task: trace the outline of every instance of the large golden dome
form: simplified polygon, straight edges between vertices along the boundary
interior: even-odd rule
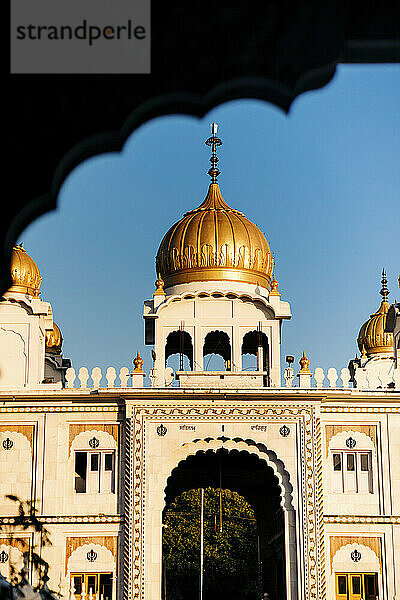
[[[186,213],[178,222],[171,227],[162,240],[157,254],[156,263],[157,271],[167,286],[198,281],[219,280],[236,281],[257,284],[268,289],[273,271],[273,258],[267,240],[258,227],[237,210],[230,208],[223,198],[216,180],[219,173],[216,164],[215,146],[221,144],[214,129],[212,137],[205,142],[213,147],[212,167],[209,171],[212,181],[205,199],[199,207]]]
[[[42,280],[38,266],[21,245],[15,245],[12,252],[11,265],[11,274],[13,283],[9,291],[28,294],[34,297],[38,297]]]
[[[62,344],[63,340],[61,332],[57,324],[53,320],[53,330],[46,330],[45,340],[46,352],[53,354],[60,354],[61,352]]]
[[[380,292],[383,299],[380,306],[361,327],[357,340],[358,346],[361,352],[365,351],[368,357],[372,355],[383,353],[393,353],[393,334],[385,332],[385,328],[387,315],[390,306],[386,299],[389,294],[386,286],[387,282],[385,271],[382,272],[382,288]]]

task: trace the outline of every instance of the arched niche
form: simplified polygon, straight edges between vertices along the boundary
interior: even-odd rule
[[[110,550],[104,546],[96,543],[85,543],[74,550],[71,554],[68,560],[67,569],[68,573],[84,571],[82,572],[93,572],[108,571],[115,572],[115,560]]]
[[[269,371],[269,342],[265,333],[259,330],[253,330],[246,333],[243,337],[241,349],[242,361],[242,370],[252,370]],[[254,364],[246,368],[243,360],[245,355],[250,355],[255,357]]]
[[[180,329],[175,331],[170,332],[167,338],[165,348],[165,365],[167,366],[169,361],[167,360],[176,355],[179,359],[179,370],[193,370],[193,344],[191,335],[186,331]],[[187,361],[183,360],[186,356]],[[189,365],[189,369],[185,368]]]
[[[231,369],[232,352],[231,347],[231,342],[229,336],[225,331],[217,330],[209,331],[204,339],[203,350],[203,367],[205,371],[210,370],[223,370],[230,371]],[[223,361],[217,361],[215,356],[221,357]],[[216,364],[220,364],[221,368],[215,368]]]

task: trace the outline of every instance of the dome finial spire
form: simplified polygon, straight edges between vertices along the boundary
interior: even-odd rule
[[[387,302],[387,297],[389,294],[390,293],[388,289],[387,288],[387,280],[385,270],[384,268],[382,271],[382,277],[381,281],[382,287],[380,291],[380,295],[382,296],[383,302]]]
[[[217,146],[223,145],[221,139],[217,137],[217,132],[218,126],[216,122],[214,122],[210,125],[211,129],[211,136],[206,140],[205,144],[212,147],[212,154],[210,160],[212,166],[208,171],[208,173],[211,177],[211,183],[213,184],[217,183],[217,178],[220,172],[216,165],[219,159],[216,154],[216,150]]]

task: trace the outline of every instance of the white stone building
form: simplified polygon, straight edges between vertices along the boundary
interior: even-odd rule
[[[62,335],[53,320],[51,305],[39,298],[41,277],[37,266],[20,245],[14,248],[12,271],[13,285],[0,304],[0,537],[0,572],[6,576],[23,564],[24,553],[38,550],[49,564],[49,587],[68,599],[81,600],[91,592],[109,600],[162,598],[162,514],[167,500],[183,490],[210,485],[205,474],[217,455],[227,467],[223,485],[247,497],[256,511],[264,584],[272,599],[393,600],[400,597],[400,368],[391,333],[385,332],[388,309],[386,282],[383,274],[381,305],[361,328],[358,340],[361,356],[338,374],[335,369],[310,368],[304,353],[296,378],[290,362],[281,380],[280,345],[283,320],[291,318],[289,303],[281,299],[268,243],[258,227],[224,202],[217,181],[216,148],[220,143],[215,130],[207,143],[212,147],[211,185],[203,203],[171,227],[162,241],[157,256],[158,279],[153,297],[144,303],[145,341],[154,347],[151,387],[144,387],[143,360],[137,355],[133,374],[127,369],[72,369],[61,353]],[[10,494],[32,502],[39,520],[49,532],[52,545],[41,547],[40,532],[15,525],[16,504],[5,496]],[[208,355],[219,354],[223,367],[218,371],[207,371]],[[392,330],[398,340],[400,321],[399,312],[393,309]],[[173,354],[179,357],[179,367],[175,372],[166,363]]]

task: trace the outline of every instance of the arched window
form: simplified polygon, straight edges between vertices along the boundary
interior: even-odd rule
[[[204,370],[220,371],[222,370],[231,371],[231,346],[229,337],[227,333],[222,331],[216,330],[217,331],[212,331],[207,334],[204,341],[203,352],[203,358]]]
[[[191,335],[182,329],[180,329],[172,332],[168,335],[165,350],[165,358],[166,366],[172,366],[177,370],[193,370],[193,347]],[[174,357],[176,360],[168,361],[169,357]],[[172,363],[174,364],[167,364]]]
[[[266,334],[258,330],[254,330],[244,334],[242,345],[242,370],[249,370],[269,372],[269,346]]]

